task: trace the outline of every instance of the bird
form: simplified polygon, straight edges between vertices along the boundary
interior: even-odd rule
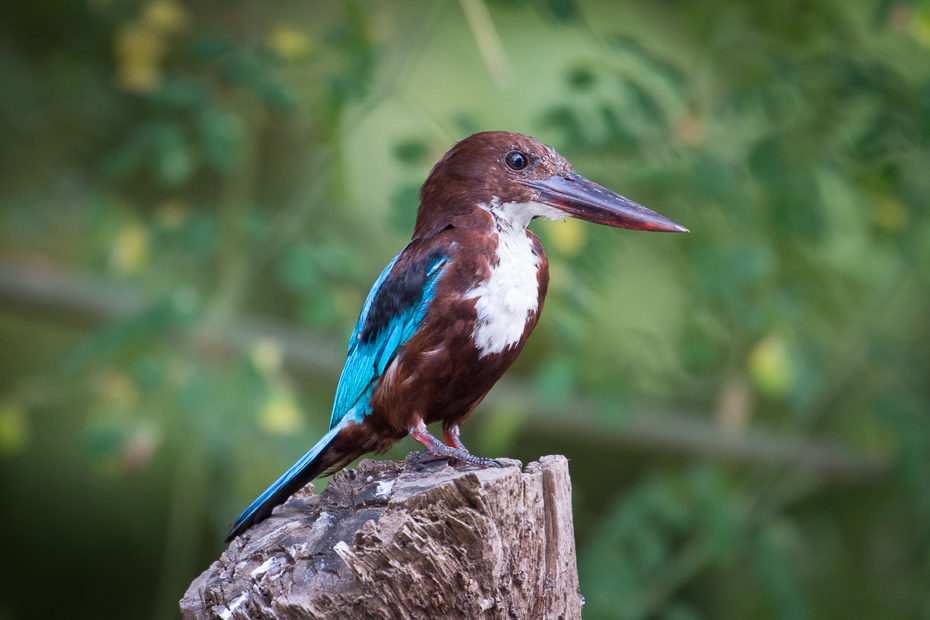
[[[614,227],[646,231],[689,232],[677,223],[582,177],[556,151],[527,135],[489,130],[469,136],[454,145],[434,166],[419,191],[419,206],[411,240],[380,274],[366,299],[353,332],[335,396],[328,433],[237,517],[224,541],[230,542],[267,516],[294,493],[322,473],[339,471],[364,453],[383,453],[408,434],[425,447],[418,460],[456,459],[462,464],[480,467],[501,466],[496,459],[471,454],[459,438],[461,425],[521,352],[540,317],[549,284],[548,260],[538,237],[526,227],[536,217],[559,220],[569,217]],[[443,443],[426,429],[432,423],[441,423]]]

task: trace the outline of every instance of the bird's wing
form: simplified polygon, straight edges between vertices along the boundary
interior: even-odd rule
[[[375,383],[398,353],[399,349],[416,333],[436,292],[436,283],[451,260],[441,246],[412,261],[404,255],[414,245],[415,239],[384,269],[367,297],[357,324],[351,336],[347,360],[338,385],[331,419],[330,428],[336,428],[348,415],[356,424],[371,412],[369,401]],[[398,260],[404,258],[396,273],[392,273]]]

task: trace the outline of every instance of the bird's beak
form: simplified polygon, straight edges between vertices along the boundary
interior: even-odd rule
[[[630,229],[669,232],[689,232],[687,229],[666,218],[575,173],[570,173],[563,176],[554,176],[539,180],[521,181],[536,193],[535,200],[564,212],[571,217],[610,226]]]

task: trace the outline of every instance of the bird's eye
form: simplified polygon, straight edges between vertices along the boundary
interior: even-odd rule
[[[523,170],[528,165],[528,157],[522,153],[514,151],[507,154],[505,158],[506,165],[516,171]]]

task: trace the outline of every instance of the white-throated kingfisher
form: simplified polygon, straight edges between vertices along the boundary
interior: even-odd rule
[[[227,537],[227,542],[270,515],[273,508],[324,471],[336,471],[367,452],[383,453],[408,434],[426,447],[422,460],[452,458],[481,468],[498,464],[496,460],[472,455],[459,440],[460,425],[517,357],[538,320],[548,288],[548,261],[538,238],[526,227],[536,216],[557,220],[571,217],[619,228],[686,233],[686,228],[576,174],[564,157],[529,136],[506,132],[482,132],[460,141],[434,166],[422,188],[413,238],[382,272],[367,297],[350,340],[347,360],[339,381],[328,433],[235,520]],[[445,444],[428,432],[427,425],[441,421]]]

